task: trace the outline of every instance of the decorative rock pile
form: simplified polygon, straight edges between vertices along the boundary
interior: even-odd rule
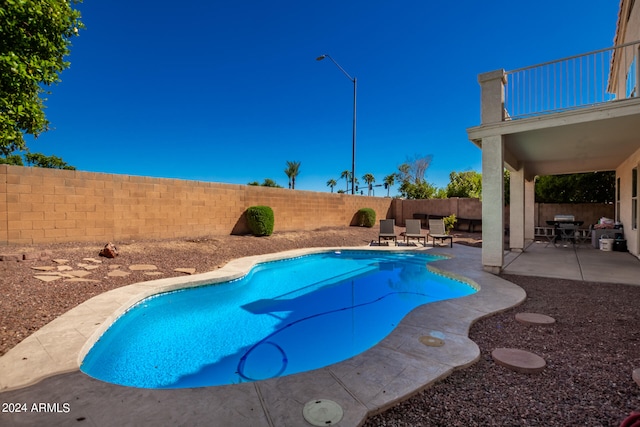
[[[52,259],[53,253],[48,251],[24,253],[8,253],[0,254],[0,261],[11,261],[15,262],[30,261],[46,261],[51,260],[54,265],[34,266],[30,267],[37,272],[33,277],[44,282],[50,282],[61,279],[66,282],[99,282],[100,280],[88,278],[94,271],[100,268],[103,261],[93,258],[83,258],[81,262],[77,263],[75,267],[70,265],[70,260],[64,259]],[[136,271],[141,271],[144,275],[151,276],[160,276],[164,274],[155,265],[145,264],[136,264],[128,266],[128,271],[124,270],[121,265],[111,263],[108,267],[109,271],[105,278],[125,277]],[[99,253],[100,256],[108,258],[114,258],[118,256],[117,248],[112,243],[108,243]],[[196,268],[177,268],[172,271],[191,275],[196,272]]]

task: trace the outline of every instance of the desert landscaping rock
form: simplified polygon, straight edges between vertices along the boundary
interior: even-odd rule
[[[68,271],[66,274],[70,275],[74,277],[78,277],[81,278],[90,275],[91,273],[90,271],[82,270],[71,270],[73,271]]]
[[[21,261],[23,257],[23,255],[21,254],[0,254],[0,261]]]
[[[83,258],[83,261],[91,262],[97,264],[102,264],[102,261],[94,258],[89,257],[87,258]]]
[[[536,354],[523,350],[511,348],[497,348],[491,354],[493,359],[498,364],[520,373],[530,374],[539,373],[545,368],[546,364],[545,360]]]
[[[44,282],[51,282],[62,278],[61,276],[57,275],[35,275],[33,277]]]
[[[634,370],[632,374],[632,377],[636,383],[640,386],[640,368],[638,368]]]
[[[549,316],[543,314],[535,313],[517,313],[514,318],[521,323],[525,324],[538,325],[551,325],[555,323],[555,319]]]
[[[108,277],[126,277],[130,275],[132,273],[121,270],[115,269],[114,269],[107,274]]]
[[[56,267],[48,266],[34,266],[30,268],[34,269],[32,270],[43,271],[50,271],[57,270],[57,268]]]
[[[72,267],[68,265],[60,265],[57,267],[57,271],[68,271],[73,270],[73,267]]]
[[[148,272],[144,272],[144,275],[149,276],[159,276],[164,274],[164,273],[157,271],[152,271]]]
[[[100,268],[100,266],[96,265],[79,263],[77,266],[82,268],[86,270],[94,270]]]
[[[150,264],[136,264],[128,266],[130,267],[128,268],[133,271],[140,271],[153,270],[157,270],[157,266]]]
[[[178,268],[174,269],[175,272],[179,272],[184,273],[190,275],[194,274],[196,271],[196,269],[194,268]]]
[[[69,263],[69,260],[67,259],[62,259],[58,258],[56,259],[52,259],[52,261],[58,264],[65,264]]]

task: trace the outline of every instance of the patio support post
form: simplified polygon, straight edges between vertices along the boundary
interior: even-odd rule
[[[525,235],[525,186],[524,171],[522,168],[516,171],[510,171],[510,204],[509,211],[510,215],[509,234],[509,243],[511,251],[522,252],[524,249]]]
[[[535,239],[535,179],[527,180],[525,177],[524,185],[525,195],[524,219],[525,235],[524,233],[525,242],[533,242]]]
[[[482,261],[483,267],[486,271],[497,274],[502,270],[504,258],[504,172],[504,151],[502,134],[482,138],[482,187],[483,191],[482,212],[483,225],[482,230],[483,247],[482,252]]]

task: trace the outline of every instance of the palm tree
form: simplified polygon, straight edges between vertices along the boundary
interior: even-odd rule
[[[287,161],[287,167],[284,171],[287,176],[288,176],[289,180],[289,188],[291,189],[295,189],[295,182],[296,178],[299,173],[300,162],[292,161]]]
[[[335,179],[331,179],[327,181],[326,185],[330,187],[331,189],[331,193],[333,193],[334,188],[337,184],[336,180]]]
[[[348,194],[349,190],[349,184],[351,180],[351,172],[348,170],[346,170],[342,172],[340,178],[345,178],[346,182],[346,191]]]
[[[387,193],[387,197],[389,197],[390,196],[389,191],[390,193],[390,189],[395,183],[395,174],[390,174],[385,177],[383,181],[388,191]]]
[[[372,195],[371,194],[371,185],[375,182],[375,178],[372,174],[368,173],[362,176],[363,179],[366,183],[368,186],[368,196]]]

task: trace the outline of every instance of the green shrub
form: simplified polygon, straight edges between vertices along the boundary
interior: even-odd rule
[[[376,224],[376,214],[374,210],[370,208],[362,208],[358,210],[358,222],[359,226],[372,227]]]
[[[248,208],[246,213],[248,225],[252,233],[256,236],[268,236],[273,233],[274,223],[274,214],[272,208],[265,206],[253,206]]]
[[[455,214],[451,214],[450,216],[442,218],[445,226],[446,234],[449,234],[451,229],[453,229],[455,224],[457,221]]]

